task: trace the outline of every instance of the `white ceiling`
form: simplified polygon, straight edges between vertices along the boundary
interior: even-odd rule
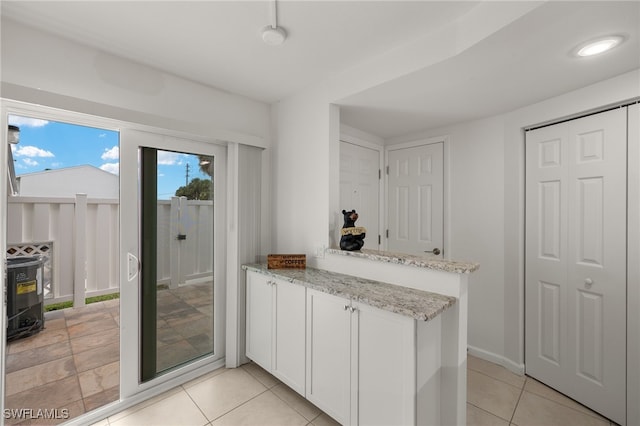
[[[472,10],[479,2],[445,1],[278,1],[278,23],[290,34],[283,46],[273,47],[261,43],[260,30],[270,22],[270,3],[266,1],[4,1],[0,3],[2,16],[198,82],[269,103],[283,99],[299,90],[409,42],[424,37]],[[387,138],[504,112],[620,74],[640,66],[639,28],[640,24],[640,2],[584,1],[554,2],[544,4],[456,57],[341,100],[341,118],[344,123]],[[579,59],[570,56],[568,51],[584,40],[608,33],[625,33],[629,38],[620,48],[599,58]]]
[[[265,45],[261,38],[261,29],[271,23],[271,1],[86,1],[2,1],[1,12],[4,17],[137,61],[191,80],[270,103],[284,98],[326,77],[424,34],[468,11],[478,2],[386,1],[277,1],[278,23],[290,35],[284,44],[276,47]]]
[[[613,2],[574,1],[570,2],[550,2],[536,9],[453,58],[409,75],[341,100],[341,119],[344,123],[384,138],[413,134],[424,130],[486,117],[506,112],[640,68],[640,1]],[[628,39],[618,48],[597,57],[579,58],[572,54],[576,46],[595,37],[612,34],[624,34]]]

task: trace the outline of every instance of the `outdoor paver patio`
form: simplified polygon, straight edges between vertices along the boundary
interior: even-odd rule
[[[119,299],[90,304],[80,308],[73,308],[45,313],[45,329],[34,335],[8,343],[6,365],[6,394],[5,409],[67,409],[70,417],[75,417],[103,405],[117,400],[119,396]],[[65,419],[43,421],[48,424],[62,423]],[[19,419],[5,419],[8,424],[20,423]],[[24,424],[38,424],[38,422],[26,420]]]
[[[5,409],[67,409],[72,418],[119,399],[119,350],[120,332],[119,328],[120,310],[118,299],[89,304],[80,308],[73,308],[45,313],[45,329],[34,335],[7,343]],[[186,357],[193,359],[212,351],[212,286],[209,282],[182,286],[176,289],[159,290],[158,298],[158,366],[161,370],[172,366]],[[5,419],[6,424],[49,424],[62,423],[67,419],[32,421]]]

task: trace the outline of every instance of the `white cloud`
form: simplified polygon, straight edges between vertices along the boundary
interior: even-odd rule
[[[14,153],[16,156],[35,157],[54,157],[53,153],[34,146],[20,146],[15,149]]]
[[[106,133],[102,133],[97,136],[100,138],[104,138],[108,135]]]
[[[119,159],[119,148],[117,145],[109,149],[105,149],[105,150],[101,156],[101,159],[106,160],[115,160]]]
[[[165,151],[158,151],[158,155],[157,160],[158,165],[178,165],[182,164],[181,158],[183,154],[173,152]]]
[[[42,127],[48,124],[50,121],[45,120],[27,117],[9,115],[8,120],[8,124],[15,125],[19,127],[23,126],[28,127]]]
[[[119,173],[119,163],[106,163],[102,165],[101,164],[100,169],[108,172],[114,174],[118,175]]]
[[[39,164],[37,161],[33,160],[30,158],[24,158],[22,161],[28,166],[33,167],[38,165]]]

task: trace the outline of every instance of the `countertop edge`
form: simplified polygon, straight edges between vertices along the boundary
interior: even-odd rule
[[[395,284],[366,279],[328,271],[311,268],[300,270],[278,269],[269,269],[263,264],[244,264],[240,267],[246,271],[251,271],[276,278],[314,290],[344,298],[389,312],[405,316],[416,320],[427,321],[434,319],[457,302],[456,297],[448,296],[437,293],[405,287]],[[343,277],[358,280],[368,285],[373,284],[385,287],[392,286],[394,294],[415,295],[420,295],[431,300],[437,306],[431,306],[427,309],[417,310],[397,303],[393,304],[386,300],[381,300],[374,298],[369,298],[354,291],[349,291],[348,287],[336,289],[324,284],[314,283],[304,279],[300,279],[286,274],[306,274],[307,270],[321,271],[334,277]]]
[[[461,274],[469,274],[478,270],[481,264],[474,262],[468,262],[438,259],[433,259],[407,254],[365,249],[358,251],[348,251],[334,248],[330,248],[325,251],[330,254],[355,257],[388,263],[403,265],[445,272]]]

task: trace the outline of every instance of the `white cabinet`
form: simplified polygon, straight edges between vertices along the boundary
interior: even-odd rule
[[[349,300],[309,289],[307,289],[307,365],[306,398],[332,417],[342,424],[351,424],[350,416],[352,403],[351,390],[351,314],[349,310],[344,308],[349,306]]]
[[[305,387],[305,322],[306,318],[305,305],[305,287],[249,271],[247,275],[246,312],[246,355],[255,362],[300,394],[304,395]]]
[[[456,424],[447,420],[450,416],[441,414],[457,407],[456,402],[445,397],[458,389],[449,390],[442,378],[442,318],[447,311],[428,321],[419,320],[366,305],[259,273],[247,271],[247,356],[302,395],[340,423],[346,425],[395,425]],[[466,380],[466,376],[454,376],[455,381]]]
[[[358,425],[415,425],[416,375],[416,357],[415,334],[416,320],[367,306],[354,304],[353,318],[357,318],[357,335],[352,336],[352,346],[356,348],[352,352],[357,359],[358,375],[357,383]]]
[[[272,356],[272,335],[273,321],[272,280],[266,276],[254,273],[247,273],[246,282],[246,355],[255,362],[267,370],[271,370]]]
[[[307,289],[307,398],[339,422],[346,425],[411,425],[420,423],[416,417],[416,401],[427,406],[428,418],[439,421],[439,400],[436,392],[435,401],[424,401],[418,391],[418,375],[425,375],[417,363],[425,351],[418,351],[418,338],[430,340],[439,339],[439,320],[435,326],[406,317],[313,290]],[[432,389],[439,387],[439,367],[428,376],[429,382],[426,387]],[[431,360],[439,363],[439,356]],[[429,397],[433,397],[434,392],[429,392]],[[440,345],[435,345],[438,353]],[[417,326],[422,334],[417,333]]]

